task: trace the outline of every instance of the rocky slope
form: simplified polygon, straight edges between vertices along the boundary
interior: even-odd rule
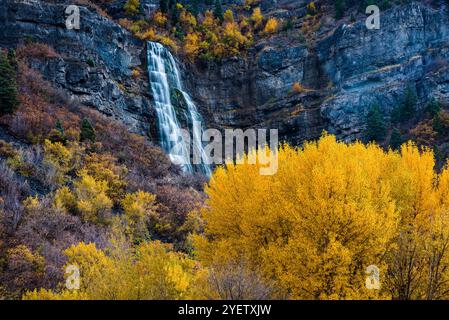
[[[156,133],[153,125],[155,116],[151,105],[148,85],[145,76],[140,79],[133,78],[132,73],[135,68],[144,69],[140,72],[145,75],[145,54],[144,44],[133,37],[125,30],[109,19],[98,14],[90,8],[80,6],[80,30],[67,30],[65,23],[65,10],[69,2],[61,1],[57,4],[41,1],[22,1],[6,0],[0,2],[0,46],[7,47],[14,47],[26,41],[45,43],[53,47],[60,56],[43,59],[35,59],[32,66],[40,70],[47,80],[52,81],[56,86],[65,90],[72,98],[97,109],[122,121],[133,131],[143,134]]]
[[[299,30],[304,22],[307,1],[261,1],[267,14],[286,19],[297,17],[293,29],[259,42],[245,55],[214,64],[193,66],[187,63],[182,66],[186,85],[194,98],[210,128],[278,128],[282,138],[298,145],[304,140],[315,138],[324,130],[337,134],[339,138],[350,140],[361,137],[364,129],[367,110],[374,103],[380,104],[387,122],[393,108],[400,103],[407,84],[415,87],[421,107],[433,97],[438,98],[444,105],[449,102],[448,54],[449,36],[449,11],[444,1],[418,1],[395,7],[381,13],[381,30],[368,30],[365,26],[365,15],[359,13],[351,23],[348,18],[338,21],[327,15],[321,17],[321,24],[311,38],[299,38]],[[56,4],[39,1],[21,1],[5,0],[0,3],[0,45],[5,47],[16,45],[30,36],[36,41],[51,44],[60,55],[56,58],[36,60],[34,67],[40,69],[46,77],[84,103],[123,121],[134,131],[148,135],[153,139],[157,136],[150,92],[145,73],[145,44],[138,41],[115,23],[89,9],[81,7],[81,30],[66,30],[64,22],[65,3]],[[142,1],[142,6],[150,11],[157,7],[157,1]],[[296,81],[305,88],[300,92],[291,91]],[[137,78],[131,76],[136,67],[144,74]],[[119,12],[118,2],[110,6],[110,12]]]

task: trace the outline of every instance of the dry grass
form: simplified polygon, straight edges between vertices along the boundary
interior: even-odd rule
[[[54,58],[59,57],[59,55],[54,49],[54,48],[46,44],[42,43],[36,43],[32,42],[34,43],[28,43],[18,48],[16,53],[18,58],[20,59],[27,58]]]

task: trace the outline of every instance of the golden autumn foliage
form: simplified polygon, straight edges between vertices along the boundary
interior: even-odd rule
[[[156,24],[161,27],[164,27],[167,22],[167,17],[160,11],[156,11],[154,15],[153,14],[153,19]]]
[[[132,194],[127,194],[123,200],[122,205],[125,215],[127,223],[130,229],[134,236],[141,237],[146,232],[147,228],[147,224],[151,218],[157,218],[157,214],[156,210],[157,208],[155,195],[150,194],[142,191],[139,191]]]
[[[254,9],[252,15],[251,14],[251,19],[254,24],[255,28],[257,29],[261,28],[263,21],[263,16],[260,8],[258,7]]]
[[[295,82],[292,86],[292,90],[296,93],[303,93],[308,91],[301,83],[297,82]]]
[[[183,54],[193,63],[197,58],[208,60],[220,59],[241,54],[252,44],[254,35],[266,36],[275,33],[279,28],[279,22],[276,18],[265,19],[260,8],[254,8],[253,12],[240,12],[235,18],[233,10],[229,9],[224,12],[222,21],[209,10],[196,17],[186,8],[178,3],[176,8],[178,14],[175,23],[173,17],[160,11],[156,11],[149,20],[138,20],[132,21],[120,18],[119,23],[128,29],[136,36],[142,40],[146,40],[160,42],[175,52]]]
[[[124,7],[126,14],[131,15],[135,15],[139,13],[140,5],[140,1],[138,0],[129,0],[125,3]]]
[[[91,153],[84,158],[85,164],[83,168],[86,172],[97,180],[106,181],[107,183],[108,189],[107,193],[108,197],[115,201],[120,201],[124,195],[124,190],[126,186],[126,182],[124,180],[128,170],[125,166],[117,164],[117,159],[110,154],[104,153],[105,154]]]
[[[234,55],[238,55],[239,51],[239,48],[247,46],[248,40],[241,32],[239,27],[237,23],[233,22],[228,22],[230,23],[226,23],[223,32],[223,38],[225,42],[227,45],[227,50],[228,50]]]
[[[203,272],[196,267],[196,263],[182,254],[171,251],[169,247],[159,242],[145,242],[132,249],[126,246],[118,240],[107,252],[99,249],[93,244],[80,243],[67,249],[65,253],[68,259],[67,265],[76,265],[80,271],[80,289],[72,291],[65,289],[59,292],[53,292],[45,289],[30,291],[22,297],[26,300],[97,299],[117,300],[124,299],[137,300],[160,299],[190,299],[197,296],[193,284],[203,277]]]
[[[139,69],[135,68],[134,70],[133,68],[132,75],[134,78],[139,78],[141,75],[141,71]]]
[[[172,242],[175,249],[185,248],[186,238],[191,229],[184,227],[187,214],[199,205],[202,196],[195,190],[200,188],[197,181],[183,182],[183,186],[175,186],[173,179],[177,180],[179,176],[162,150],[142,136],[130,133],[126,126],[117,121],[66,97],[63,92],[54,88],[35,71],[27,66],[32,63],[25,58],[28,47],[18,47],[17,82],[23,92],[21,103],[16,113],[1,118],[1,123],[5,130],[4,139],[15,142],[10,143],[0,140],[0,183],[3,187],[0,191],[0,299],[17,299],[26,291],[44,288],[31,294],[47,299],[88,299],[87,293],[78,291],[58,290],[64,288],[64,282],[60,282],[64,274],[63,265],[66,261],[63,251],[74,244],[94,242],[109,258],[111,250],[108,246],[111,230],[118,225],[123,228],[132,226],[131,234],[122,232],[128,237],[126,241],[131,256],[136,253],[137,245],[150,237]],[[186,282],[184,274],[177,265],[170,269],[167,262],[167,277],[171,286],[170,292],[184,292]],[[86,119],[95,127],[96,141],[80,141],[81,119]],[[93,250],[79,250],[75,253],[94,257],[89,262],[94,270],[97,263],[102,266],[101,256]],[[162,258],[170,262],[171,256],[184,257],[163,246],[169,255],[161,254]],[[137,190],[150,190],[158,196],[157,205],[154,195]],[[39,57],[34,50],[31,55],[33,59],[53,57],[49,56]],[[148,238],[138,237],[138,232],[149,234]],[[158,254],[151,254],[151,260]],[[132,261],[139,259],[133,256]]]
[[[54,197],[54,206],[58,209],[60,209],[67,212],[75,212],[76,208],[76,198],[73,192],[66,186],[64,186],[56,191]]]
[[[44,140],[44,160],[47,166],[48,166],[52,169],[53,175],[51,178],[53,184],[56,186],[60,185],[64,183],[68,180],[67,174],[71,171],[76,170],[80,162],[81,156],[83,149],[77,142],[71,142],[67,147],[60,142],[52,142],[48,140]]]
[[[81,214],[84,220],[96,223],[108,224],[110,209],[112,208],[113,202],[108,196],[109,189],[107,181],[96,179],[85,170],[81,170],[79,174],[79,179],[74,184],[74,188],[76,200],[76,207]]]
[[[275,18],[269,18],[265,26],[264,31],[265,34],[272,34],[278,31],[279,25],[278,20]]]
[[[434,298],[446,293],[449,234],[447,201],[449,194],[449,168],[438,175],[433,170],[434,162],[431,151],[420,152],[413,144],[404,145],[400,153],[386,152],[375,145],[337,143],[334,136],[324,136],[316,143],[307,143],[303,150],[285,146],[278,151],[279,169],[274,176],[262,176],[255,165],[229,165],[216,171],[206,191],[209,197],[202,215],[206,226],[204,235],[197,235],[194,240],[199,260],[207,267],[244,264],[248,270],[261,275],[267,284],[274,279],[277,290],[274,296],[298,299],[353,299],[376,298],[426,298],[431,291]],[[369,290],[365,287],[366,267],[376,265],[380,270],[381,290]]]
[[[227,10],[225,11],[223,17],[224,15],[224,21],[228,23],[232,23],[236,22],[234,20],[234,15],[232,11],[232,10],[227,9],[229,10]]]
[[[313,2],[311,2],[307,5],[307,9],[309,13],[309,14],[313,15],[317,14],[318,11],[316,6],[315,2],[311,1]]]
[[[187,32],[193,32],[193,30],[197,25],[197,21],[195,17],[189,12],[185,10],[182,10],[179,18],[184,30]]]
[[[195,58],[198,54],[200,49],[200,36],[196,33],[188,33],[186,37],[183,49],[188,58],[193,62]]]
[[[302,149],[284,145],[278,151],[278,171],[272,175],[260,175],[261,163],[251,164],[247,161],[237,165],[229,163],[215,171],[205,191],[208,197],[202,209],[191,211],[182,227],[195,234],[190,237],[193,248],[192,256],[175,251],[168,245],[148,240],[147,233],[154,225],[163,224],[164,219],[155,195],[143,191],[125,192],[122,176],[124,170],[110,154],[86,154],[73,186],[59,187],[54,196],[53,207],[82,216],[84,221],[109,225],[114,235],[104,247],[99,248],[94,244],[81,242],[66,249],[67,264],[79,267],[81,275],[80,290],[67,290],[62,282],[57,290],[26,288],[25,299],[271,299],[447,299],[449,290],[449,164],[437,173],[433,153],[410,142],[403,145],[398,152],[386,151],[374,144],[338,142],[334,136],[324,134],[318,141],[306,143]],[[9,250],[7,265],[10,270],[26,270],[17,286],[37,277],[42,277],[43,258],[26,247],[20,246]],[[367,267],[375,265],[380,269],[380,290],[370,290],[366,287]],[[51,143],[47,152],[53,161],[64,164],[70,153],[59,145]],[[36,197],[28,197],[22,202],[26,216],[39,215],[41,204]],[[119,214],[111,219],[110,214],[113,203],[122,206]],[[110,188],[121,190],[115,197]],[[4,145],[6,155],[11,150]]]

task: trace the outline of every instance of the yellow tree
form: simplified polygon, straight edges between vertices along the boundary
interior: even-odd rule
[[[263,32],[266,34],[272,34],[276,32],[277,32],[278,28],[279,28],[279,24],[276,18],[269,18],[266,24]]]
[[[84,220],[96,223],[108,224],[109,220],[109,216],[113,203],[107,194],[109,190],[107,182],[103,180],[96,180],[95,178],[88,174],[86,170],[81,170],[79,174],[79,179],[74,183],[76,200],[76,206]]]
[[[184,44],[183,49],[185,53],[191,62],[193,62],[198,55],[200,50],[200,35],[197,33],[190,33],[186,35]]]
[[[157,216],[158,216],[156,211],[157,207],[155,202],[156,196],[142,191],[139,191],[132,194],[127,194],[122,202],[122,207],[123,207],[127,224],[132,234],[136,237],[143,237],[147,230],[147,225],[150,219],[156,220]]]
[[[131,15],[136,15],[139,13],[140,9],[140,1],[138,0],[129,0],[125,3],[124,7],[126,14]]]
[[[246,38],[240,31],[238,24],[234,22],[230,23],[226,23],[224,27],[223,34],[223,40],[227,47],[227,55],[238,55],[241,48],[243,48],[247,42]]]
[[[145,242],[134,248],[130,247],[124,241],[112,241],[113,246],[106,251],[100,250],[93,244],[80,243],[67,249],[65,253],[69,259],[67,265],[73,265],[79,268],[80,274],[80,286],[78,290],[62,289],[59,293],[43,289],[26,293],[23,298],[36,300],[47,299],[51,300],[66,299],[101,299],[112,300],[121,299],[137,300],[160,299],[191,299],[197,297],[198,292],[193,284],[200,283],[203,276],[203,271],[197,267],[195,262],[189,259],[182,254],[171,251],[169,247],[159,242]]]
[[[66,146],[59,142],[54,142],[54,143],[49,140],[44,140],[44,163],[51,169],[48,171],[53,173],[47,177],[49,183],[56,186],[60,185],[68,181],[68,177],[67,175],[70,171],[75,170],[81,161],[81,154],[83,153],[83,149],[75,141]]]
[[[249,270],[262,275],[267,283],[273,279],[279,295],[293,298],[324,299],[380,298],[409,299],[441,299],[449,297],[449,206],[449,166],[437,175],[432,152],[426,149],[421,150],[412,143],[403,144],[400,152],[385,152],[374,144],[366,146],[360,143],[347,144],[336,141],[334,137],[325,135],[317,143],[306,143],[303,149],[295,149],[285,146],[278,151],[279,171],[273,176],[260,176],[258,166],[230,164],[216,171],[206,191],[209,197],[203,216],[205,224],[205,235],[195,237],[198,258],[212,270],[220,270],[223,266],[244,264]],[[367,267],[372,265],[380,271],[380,290],[368,290],[365,285]]]
[[[228,23],[234,23],[234,15],[232,11],[232,10],[229,9],[224,12],[224,21]]]
[[[125,166],[117,164],[117,160],[113,155],[106,153],[101,154],[95,153],[91,153],[85,156],[84,162],[85,162],[83,169],[86,173],[98,181],[106,181],[108,188],[107,193],[108,197],[115,201],[120,201],[124,196],[124,189],[126,185],[124,178],[127,172],[127,168]]]
[[[333,136],[324,136],[318,143],[307,143],[303,150],[297,150],[286,146],[278,151],[279,169],[274,176],[260,176],[258,166],[246,164],[240,165],[228,164],[226,168],[221,168],[216,171],[206,191],[209,197],[203,212],[205,223],[205,235],[195,237],[198,259],[211,268],[225,264],[238,264],[242,259],[249,268],[264,275],[265,282],[274,278],[280,295],[295,298],[334,298],[341,299],[348,298],[379,297],[378,292],[365,289],[366,268],[370,265],[376,265],[385,272],[385,262],[383,258],[395,234],[397,215],[394,204],[389,197],[390,186],[383,178],[389,157],[377,146],[365,146],[359,143],[348,145],[337,142]]]
[[[435,174],[433,153],[426,148],[420,152],[414,144],[409,143],[402,146],[401,155],[391,166],[392,171],[390,176],[392,188],[391,193],[400,215],[400,222],[394,248],[389,255],[389,266],[386,280],[394,299],[439,299],[448,297],[449,287],[447,283],[449,266],[448,256],[449,234],[449,209],[447,200],[449,195],[448,182],[449,178],[447,168],[439,175]]]
[[[258,7],[254,9],[252,15],[251,14],[251,19],[254,25],[255,29],[258,29],[262,27],[262,25],[264,18],[260,8]]]

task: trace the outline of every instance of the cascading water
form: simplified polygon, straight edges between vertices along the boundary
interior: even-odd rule
[[[171,93],[174,88],[180,92],[187,106],[187,112],[186,116],[189,124],[191,125],[192,139],[194,150],[203,160],[206,158],[202,143],[202,127],[197,125],[201,123],[201,117],[195,105],[190,97],[182,88],[181,80],[178,68],[174,59],[170,52],[161,44],[153,42],[147,42],[147,55],[149,79],[154,99],[158,122],[161,145],[164,150],[168,153],[172,162],[180,165],[185,172],[193,172],[194,168],[191,163],[189,147],[182,137],[182,131],[171,98]],[[197,168],[203,173],[210,177],[211,171],[209,165],[201,161]]]

